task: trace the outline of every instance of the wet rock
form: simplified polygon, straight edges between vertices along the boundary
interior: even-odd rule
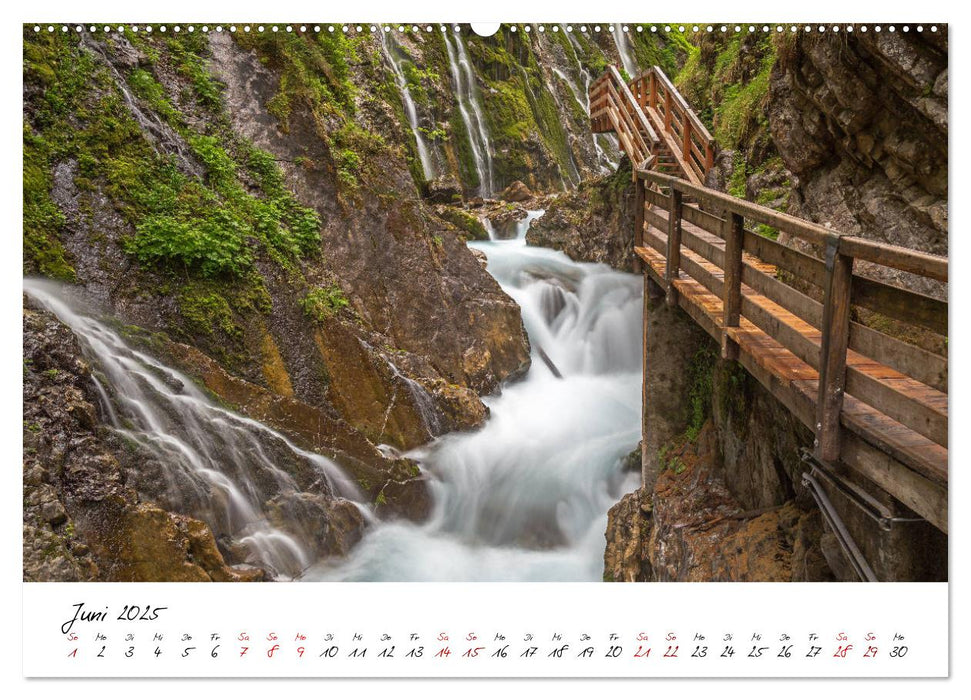
[[[90,580],[161,581],[252,580],[264,577],[261,571],[237,571],[228,566],[217,548],[208,524],[177,514],[144,500],[131,484],[138,481],[134,465],[146,462],[135,446],[118,439],[102,427],[90,368],[81,358],[81,348],[70,330],[46,312],[25,308],[23,314],[24,370],[24,504],[23,517],[24,581],[71,581]]]
[[[529,215],[525,208],[509,206],[508,205],[499,208],[489,215],[488,219],[492,228],[494,236],[499,239],[512,239],[518,237],[519,227],[519,222],[523,221]]]
[[[263,388],[233,376],[213,360],[192,347],[171,342],[167,347],[169,359],[189,373],[200,378],[208,389],[242,413],[266,424],[288,435],[298,444],[331,457],[359,483],[367,484],[366,491],[374,499],[398,467],[399,460],[388,459],[363,436],[346,423],[296,399],[275,394]],[[316,472],[308,466],[292,474],[304,488],[310,488],[317,478]]]
[[[713,426],[708,423],[694,442],[684,443],[666,452],[665,463],[652,490],[643,489],[627,496],[611,510],[608,520],[605,577],[610,580],[701,581],[781,581],[832,580],[833,576],[818,544],[822,533],[818,511],[804,509],[793,501],[766,508],[747,510],[731,495],[722,478],[718,463],[717,440]]]
[[[375,503],[375,511],[378,516],[383,518],[394,517],[404,518],[416,522],[421,522],[427,519],[431,513],[433,504],[426,477],[414,466],[414,476],[398,480],[390,481],[385,484]]]
[[[303,540],[314,543],[316,556],[345,556],[362,537],[366,524],[360,510],[350,502],[330,499],[313,493],[285,493],[276,497],[267,505],[271,522],[282,531],[300,532]]]
[[[514,180],[509,186],[505,188],[499,196],[501,200],[509,202],[523,202],[533,198],[533,194],[525,184],[518,180]]]
[[[576,189],[553,197],[546,206],[546,212],[542,217],[533,221],[526,236],[527,244],[559,249],[576,261],[607,263],[618,270],[632,271],[633,190],[631,186],[630,163],[625,157],[616,174],[582,182]]]
[[[473,250],[473,254],[480,263],[484,268],[488,265],[488,258],[485,252],[480,250]]]
[[[626,495],[608,511],[608,521],[605,535],[607,542],[604,557],[604,581],[613,582],[642,582],[654,580],[648,545],[650,530],[652,526],[650,494],[647,490],[642,489]]]
[[[428,183],[427,188],[427,200],[432,203],[441,204],[451,204],[462,201],[462,189],[461,185],[455,178],[449,177],[440,177]]]

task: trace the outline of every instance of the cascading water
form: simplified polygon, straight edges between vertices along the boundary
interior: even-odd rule
[[[242,560],[263,568],[276,578],[296,578],[316,559],[314,538],[294,522],[273,523],[270,508],[285,513],[296,504],[303,509],[314,508],[315,497],[331,503],[343,498],[354,502],[367,520],[373,519],[367,506],[360,505],[361,492],[331,459],[300,449],[275,430],[216,405],[187,376],[130,347],[115,331],[66,300],[65,288],[48,281],[24,279],[24,292],[69,327],[79,340],[86,358],[91,362],[97,388],[113,430],[142,449],[145,459],[136,476],[139,491],[150,489],[152,499],[170,510],[190,515],[208,523],[218,541],[228,549],[243,550]],[[306,473],[316,482],[308,499],[291,474],[278,467],[283,463]]]
[[[551,70],[564,81],[572,92],[574,98],[585,114],[590,115],[590,108],[589,89],[592,79],[589,72],[583,65],[580,59],[581,47],[573,32],[568,31],[562,24],[561,29],[569,39],[573,53],[574,65],[579,76],[583,81],[583,89],[581,90],[575,80],[563,71],[554,66]],[[601,138],[606,138],[609,144],[611,138],[605,134],[597,134],[588,130],[594,148],[597,155],[597,161],[603,173],[608,173],[616,170],[618,161],[610,157],[601,142]],[[616,151],[616,145],[611,144],[612,148]]]
[[[637,64],[633,59],[630,52],[629,39],[621,24],[613,24],[611,27],[611,32],[624,69],[631,78],[637,76]]]
[[[623,492],[635,489],[639,475],[623,473],[620,460],[636,446],[640,435],[641,310],[642,284],[640,278],[599,265],[575,263],[559,252],[525,245],[526,224],[517,238],[469,244],[487,254],[489,271],[521,306],[523,320],[534,350],[534,362],[526,377],[486,400],[492,413],[484,426],[475,432],[449,434],[412,454],[433,477],[434,512],[427,523],[419,525],[400,521],[376,524],[343,562],[326,561],[306,572],[306,580],[601,580],[606,511]],[[541,348],[563,377],[558,379],[539,354]],[[530,222],[543,212],[531,212]]]
[[[479,192],[480,196],[490,196],[494,193],[493,167],[490,141],[480,106],[474,73],[460,32],[445,32],[444,39],[449,61],[451,76],[455,88],[459,108],[467,133],[480,185]]]
[[[408,122],[416,142],[416,146],[425,179],[430,180],[434,179],[437,175],[431,154],[420,128],[416,106],[409,89],[401,63],[402,59],[397,55],[400,51],[394,44],[389,32],[382,32],[382,43],[383,51],[394,74]]]

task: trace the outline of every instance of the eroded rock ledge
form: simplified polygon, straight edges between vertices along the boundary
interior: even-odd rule
[[[609,511],[606,541],[604,579],[608,581],[823,581],[834,579],[819,544],[822,531],[818,512],[790,499],[777,506],[747,509],[729,492],[719,466],[715,430],[709,422],[694,442],[687,442],[667,454],[667,463],[658,475],[653,489],[643,488],[626,496]]]

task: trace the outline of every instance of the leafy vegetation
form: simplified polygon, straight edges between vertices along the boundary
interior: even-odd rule
[[[335,285],[330,285],[326,287],[316,287],[310,290],[300,302],[301,308],[308,317],[318,322],[322,322],[348,306],[348,299],[341,289]]]

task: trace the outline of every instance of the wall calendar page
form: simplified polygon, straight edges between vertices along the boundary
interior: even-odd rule
[[[196,9],[115,14],[79,7],[18,19],[15,79],[21,83],[21,259],[7,300],[22,329],[6,365],[22,400],[20,509],[22,627],[22,675],[36,689],[43,679],[267,679],[947,678],[961,664],[950,648],[949,487],[949,34],[948,22],[832,22],[685,21],[633,4],[482,24],[429,8],[292,8],[224,9],[200,20]],[[889,19],[947,19],[931,7]],[[733,12],[711,7],[707,19],[730,20]]]

